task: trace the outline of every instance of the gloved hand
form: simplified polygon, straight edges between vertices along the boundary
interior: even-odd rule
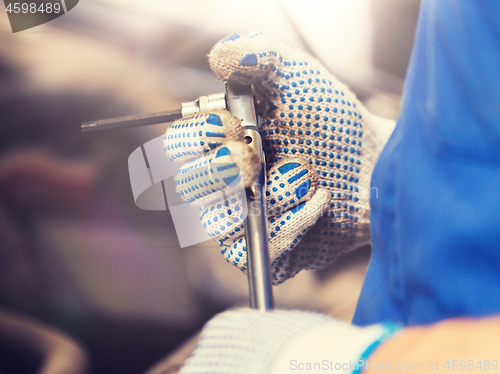
[[[361,372],[366,359],[377,346],[390,337],[398,330],[398,326],[390,324],[380,324],[361,328],[337,320],[329,316],[311,312],[274,310],[266,313],[249,309],[242,309],[224,312],[209,321],[202,332],[196,348],[181,370],[181,374],[210,374],[214,373],[249,374],[280,374],[308,370],[328,370],[343,373]],[[307,370],[307,363],[311,366]],[[320,366],[314,367],[314,363]]]
[[[253,33],[240,36],[234,34],[218,43],[209,54],[210,66],[222,81],[233,80],[253,86],[264,121],[261,131],[268,169],[267,175],[268,185],[266,194],[269,220],[270,248],[273,282],[278,284],[304,269],[320,268],[334,260],[338,255],[369,241],[369,195],[370,177],[376,160],[392,130],[391,126],[385,127],[372,116],[346,87],[332,76],[316,60],[301,52],[275,42],[264,34]],[[245,271],[247,266],[241,200],[236,195],[227,200],[215,200],[216,192],[235,181],[240,170],[245,186],[251,185],[259,169],[252,149],[243,142],[244,136],[240,122],[227,112],[215,111],[208,113],[201,113],[179,120],[168,129],[165,138],[165,149],[170,159],[185,162],[176,179],[178,193],[187,203],[199,205],[203,223],[211,236],[219,242],[226,260]],[[208,172],[200,172],[199,167],[224,163],[224,167],[214,167]]]

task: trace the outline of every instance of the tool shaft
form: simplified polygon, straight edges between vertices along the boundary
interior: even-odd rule
[[[181,110],[171,110],[173,111],[168,111],[149,114],[133,115],[102,120],[86,122],[81,125],[81,131],[87,131],[105,130],[114,129],[119,129],[143,126],[171,122],[176,120],[182,118],[182,114]]]
[[[262,141],[258,130],[251,86],[245,86],[229,81],[226,85],[226,98],[228,109],[236,118],[241,119],[245,132],[247,143],[254,148],[260,158],[260,171],[257,179],[246,191],[248,211],[244,223],[247,254],[248,272],[250,295],[250,307],[262,311],[273,309],[273,296],[270,269],[266,207],[264,200],[266,181],[265,157],[262,146]]]
[[[185,116],[199,112],[208,111],[216,109],[226,109],[225,93],[218,93],[202,96],[194,101],[182,103],[182,108],[179,110],[174,110],[149,114],[133,115],[88,122],[82,123],[81,128],[82,132],[101,130],[120,129],[159,124],[163,123],[172,122]]]

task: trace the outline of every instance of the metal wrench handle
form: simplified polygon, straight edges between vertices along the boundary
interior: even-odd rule
[[[248,212],[244,222],[247,253],[249,288],[250,292],[250,308],[266,311],[274,308],[270,267],[266,206],[264,199],[266,184],[266,171],[265,158],[260,134],[258,130],[252,91],[251,86],[232,82],[226,82],[226,98],[227,108],[233,116],[242,120],[242,125],[245,130],[245,140],[256,151],[260,158],[260,172],[257,179],[246,191]]]

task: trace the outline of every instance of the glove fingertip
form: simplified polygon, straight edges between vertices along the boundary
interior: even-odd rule
[[[317,190],[315,195],[317,198],[318,209],[322,212],[321,216],[322,215],[328,210],[330,203],[330,194],[326,189],[321,187]]]
[[[195,159],[213,150],[222,145],[226,141],[230,140],[243,141],[244,137],[244,130],[241,125],[241,121],[225,110],[216,109],[209,112],[201,112],[175,121],[167,130],[164,136],[163,146],[166,153],[170,160],[180,162],[184,162]]]
[[[211,68],[219,78],[224,81],[232,80],[237,81],[243,84],[253,84],[258,80],[269,74],[271,64],[275,64],[278,54],[272,50],[273,43],[265,34],[259,33],[248,33],[241,36],[234,34],[217,43],[212,49],[208,56]]]
[[[245,187],[249,187],[255,180],[260,170],[261,163],[259,158],[256,152],[250,146],[243,142],[231,141],[225,144],[230,151],[232,156],[232,161],[238,165],[243,182]]]

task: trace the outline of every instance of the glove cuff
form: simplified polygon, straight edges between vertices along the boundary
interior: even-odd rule
[[[275,310],[264,313],[250,309],[230,310],[218,315],[208,322],[203,331],[196,348],[181,370],[181,374],[208,374],[212,373],[243,374],[253,373],[258,374],[269,373],[276,359],[285,347],[298,336],[310,330],[331,322],[333,318],[318,313]]]
[[[207,374],[212,373],[251,374],[270,373],[274,374],[293,373],[298,370],[301,363],[321,363],[326,360],[332,361],[334,366],[338,362],[342,363],[351,361],[355,366],[361,358],[367,356],[384,340],[393,334],[397,328],[380,325],[363,328],[353,326],[336,320],[329,316],[312,312],[275,310],[264,313],[249,309],[242,309],[222,313],[208,322],[202,333],[196,349],[181,370],[182,374]],[[352,366],[347,371],[335,370],[337,372],[352,373],[356,367]]]
[[[392,324],[381,324],[364,327],[358,327],[332,319],[329,323],[309,330],[295,337],[281,353],[275,362],[270,374],[278,374],[293,373],[299,371],[316,370],[331,371],[340,374],[360,374],[365,367],[369,356],[381,343],[389,338],[400,328]]]

